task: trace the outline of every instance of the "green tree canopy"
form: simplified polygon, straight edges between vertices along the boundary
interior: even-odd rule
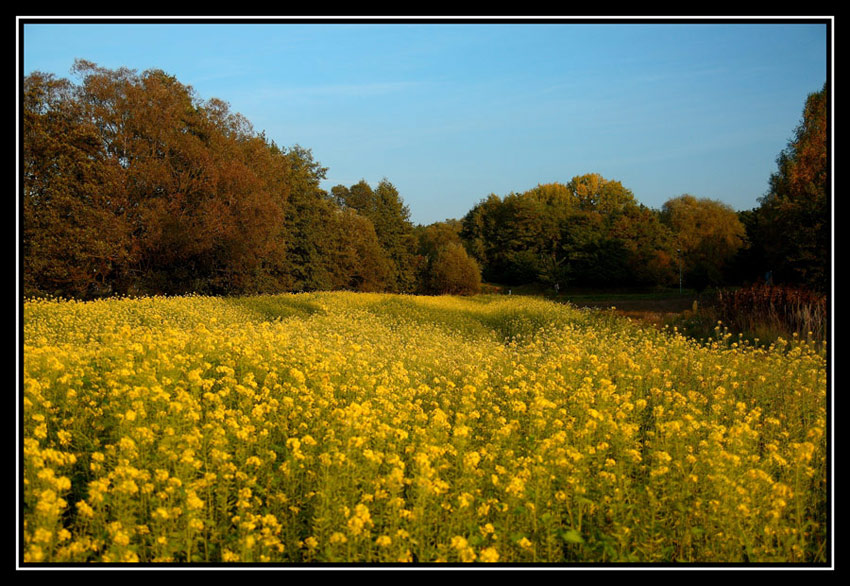
[[[681,255],[684,273],[689,283],[698,289],[723,283],[726,265],[747,242],[745,229],[736,212],[727,204],[707,198],[698,198],[692,195],[686,194],[666,201],[663,206],[661,214],[662,219],[672,232],[674,245]]]
[[[329,237],[325,240],[326,248],[323,252],[328,274],[332,276],[332,281],[328,283],[325,288],[375,292],[384,291],[390,287],[391,267],[390,260],[381,246],[373,225],[370,220],[350,209],[337,209],[328,211],[323,220],[329,224],[327,232]]]
[[[463,226],[459,220],[451,219],[440,222],[436,222],[426,226],[415,226],[415,232],[418,244],[417,253],[421,256],[428,258],[435,258],[439,249],[448,244],[452,243],[463,245],[463,241],[460,235]]]
[[[624,187],[619,181],[608,180],[596,173],[592,173],[574,177],[567,185],[567,188],[581,209],[594,211],[606,216],[610,216],[615,213],[624,211],[629,208],[637,205],[632,192]]]
[[[476,294],[480,292],[481,274],[477,263],[467,253],[461,244],[454,242],[449,242],[440,247],[435,257],[429,267],[427,285],[429,291],[440,294],[463,295]]]
[[[416,276],[417,268],[415,254],[416,240],[408,206],[404,202],[396,188],[388,179],[383,178],[373,190],[364,179],[349,188],[339,184],[331,189],[333,199],[344,209],[352,210],[371,221],[380,244],[390,262],[390,270],[389,287],[391,291],[411,293],[417,289]]]
[[[671,260],[669,231],[660,222],[656,214],[638,204],[632,193],[617,181],[608,180],[597,174],[576,175],[568,184],[552,183],[539,185],[525,192],[509,194],[503,197],[491,195],[473,208],[462,220],[461,236],[472,256],[480,263],[484,277],[488,281],[512,284],[537,281],[564,286],[568,283],[595,285],[660,284],[669,280]]]

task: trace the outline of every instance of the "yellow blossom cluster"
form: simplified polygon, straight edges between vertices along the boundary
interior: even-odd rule
[[[827,544],[826,358],[824,349],[797,340],[766,347],[697,342],[671,332],[648,329],[608,314],[521,296],[429,297],[337,292],[232,298],[198,297],[24,302],[22,388],[23,561],[28,563],[77,562],[571,563],[576,562],[816,562],[825,560]]]

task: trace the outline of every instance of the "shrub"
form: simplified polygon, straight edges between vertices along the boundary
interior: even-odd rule
[[[469,295],[479,293],[481,288],[481,275],[479,267],[475,260],[470,257],[461,245],[454,243],[450,243],[440,249],[430,268],[429,282],[431,291],[440,294]]]
[[[719,318],[732,330],[742,332],[775,331],[803,336],[809,336],[817,340],[825,340],[827,328],[827,296],[803,289],[759,284],[746,288],[733,291],[723,290],[718,291],[716,305]]]

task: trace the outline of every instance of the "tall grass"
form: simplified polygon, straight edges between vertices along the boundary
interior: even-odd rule
[[[820,341],[826,338],[828,313],[826,296],[802,289],[780,286],[771,286],[762,284],[732,291],[722,290],[718,292],[715,306],[720,320],[733,331],[758,333],[763,332],[776,332],[787,335],[796,335]]]

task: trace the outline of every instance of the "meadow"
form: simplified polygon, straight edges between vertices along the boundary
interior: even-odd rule
[[[427,297],[335,292],[228,298],[190,296],[92,301],[30,300],[23,305],[21,413],[21,547],[25,563],[414,563],[589,564],[616,563],[826,563],[828,559],[827,358],[825,344],[794,338],[756,347],[718,326],[714,340],[700,342],[673,331],[646,327],[614,314],[526,296]]]

